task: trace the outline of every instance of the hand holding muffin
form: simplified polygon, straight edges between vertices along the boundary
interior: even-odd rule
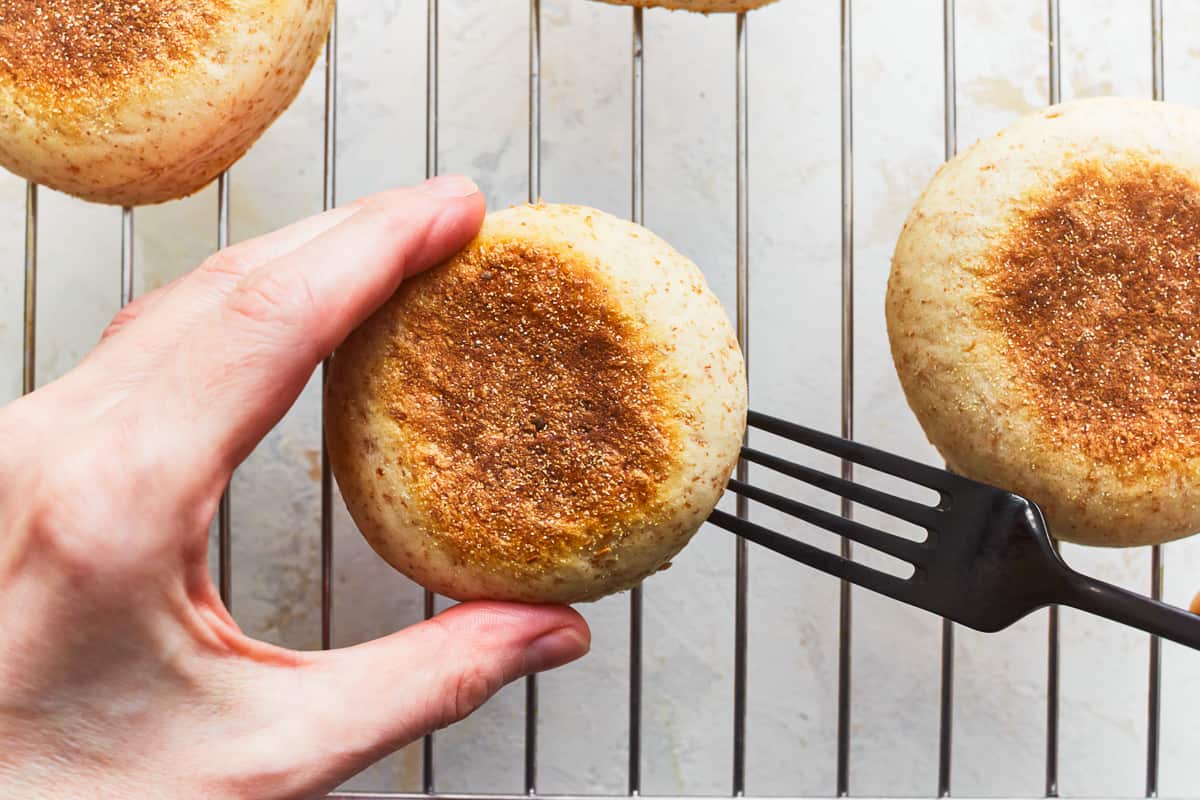
[[[588,628],[578,613],[562,607],[473,602],[371,643],[324,652],[299,652],[256,641],[242,632],[224,607],[210,577],[206,558],[209,524],[230,474],[293,403],[324,356],[393,292],[403,279],[448,258],[474,236],[484,216],[484,200],[469,181],[447,177],[419,187],[376,196],[230,248],[168,286],[141,298],[117,316],[96,348],[69,374],[0,410],[0,649],[0,797],[113,797],[296,798],[321,796],[388,752],[466,715],[508,681],[576,659],[588,649]]]

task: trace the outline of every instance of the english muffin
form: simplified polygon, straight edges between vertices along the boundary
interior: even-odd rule
[[[0,0],[0,164],[24,178],[85,199],[121,205],[151,204],[187,195],[209,183],[241,156],[294,99],[319,54],[332,19],[333,0]]]
[[[333,359],[326,392],[326,429],[332,468],[350,513],[369,543],[389,563],[422,585],[450,598],[569,603],[593,600],[634,586],[678,554],[713,509],[737,460],[745,427],[746,383],[743,361],[728,317],[696,266],[648,230],[593,209],[566,205],[528,205],[489,214],[478,237],[451,261],[410,280],[339,348]]]
[[[1200,530],[1200,144],[1200,111],[1144,100],[1104,98],[1068,103],[1025,117],[998,135],[974,145],[940,169],[910,214],[896,247],[885,305],[894,364],[909,402],[929,438],[954,471],[1026,495],[1042,507],[1055,537],[1091,545],[1124,546],[1165,542]]]

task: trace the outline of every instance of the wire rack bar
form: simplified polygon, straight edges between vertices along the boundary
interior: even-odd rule
[[[1060,665],[1059,611],[1056,605],[1049,609],[1047,632],[1048,640],[1047,673],[1047,691],[1045,795],[1049,798],[1059,797],[1058,772]]]
[[[736,225],[736,320],[738,339],[749,370],[749,194],[748,135],[748,71],[747,14],[741,11],[736,18]],[[738,537],[735,546],[735,626],[733,750],[732,792],[735,797],[744,795],[745,783],[748,617],[748,546],[745,539]],[[739,494],[736,503],[736,513],[739,518],[748,517],[748,500]],[[748,481],[748,462],[740,460],[737,467],[737,478],[742,481]]]
[[[632,10],[631,74],[631,217],[636,224],[644,224],[644,63],[643,9],[635,6]],[[639,796],[641,789],[641,729],[642,673],[643,651],[642,647],[643,589],[640,584],[631,591],[630,608],[630,666],[629,689],[628,790],[630,796]]]
[[[438,103],[439,27],[439,9],[438,0],[427,0],[426,92],[426,133],[425,176],[428,180],[438,174]],[[425,793],[433,793],[435,788],[434,745],[434,736],[431,732],[422,739],[422,786]],[[427,620],[435,615],[435,594],[426,588],[423,592],[423,617]]]
[[[1052,105],[1060,103],[1062,99],[1061,92],[1061,43],[1060,4],[1059,0],[1047,0],[1048,26],[1048,63],[1049,85],[1049,103]]]
[[[422,747],[422,779],[423,791],[427,794],[433,794],[435,787],[434,752],[434,736],[431,732],[424,737]],[[430,590],[425,590],[423,602],[423,615],[425,619],[431,619],[435,613],[435,596]]]
[[[1152,85],[1153,99],[1161,101],[1165,99],[1164,90],[1164,64],[1163,45],[1164,31],[1163,4],[1162,0],[1150,0],[1151,18],[1151,25]]]
[[[541,0],[530,0],[529,45],[529,66],[528,175],[528,200],[532,203],[539,202],[541,190],[541,77],[540,71],[541,55],[541,39],[540,35],[541,21]]]
[[[427,180],[438,174],[438,90],[439,86],[438,73],[439,57],[438,53],[439,15],[439,0],[428,0],[427,5],[426,112],[426,136],[425,173]]]
[[[328,451],[324,433],[324,388],[329,368],[329,359],[324,359],[321,370],[321,485],[320,514],[321,548],[321,648],[327,650],[332,647],[333,516],[333,484]],[[338,26],[337,16],[338,10],[336,5],[325,49],[325,76],[322,207],[326,212],[336,205],[336,166]]]
[[[1149,649],[1148,718],[1146,775],[1146,798],[1156,798],[1159,792],[1159,782],[1162,679],[1161,662],[1162,643],[1159,637],[1151,636]],[[1164,100],[1164,64],[1163,47],[1164,25],[1162,0],[1150,0],[1151,29],[1152,92],[1154,101]],[[1161,545],[1152,547],[1151,564],[1151,594],[1154,600],[1162,600],[1163,587],[1164,551]]]
[[[430,733],[424,737],[422,747],[422,781],[423,791],[427,794],[433,794],[435,787],[434,752],[434,734]],[[433,592],[425,589],[423,603],[423,615],[425,619],[431,619],[435,613],[435,596]]]
[[[520,794],[442,794],[428,795],[420,793],[358,792],[340,792],[329,795],[330,800],[527,800],[527,796]],[[628,800],[627,795],[571,794],[545,794],[537,796],[543,800]],[[714,800],[713,795],[642,795],[649,800]],[[746,800],[824,800],[820,797],[810,796],[761,796],[745,795]],[[893,796],[863,796],[855,800],[912,800],[912,798],[901,798]],[[1041,800],[1040,798],[1024,797],[1002,798],[970,798],[964,797],[960,800]]]
[[[1053,798],[1059,796],[1058,777],[1060,662],[1060,615],[1058,606],[1051,606],[1048,611],[1047,697],[1045,791],[1046,797]],[[1048,26],[1048,84],[1049,102],[1052,106],[1061,102],[1061,41],[1059,0],[1047,0]],[[1055,542],[1056,551],[1059,545]]]
[[[1152,636],[1150,640],[1149,661],[1148,712],[1146,779],[1146,798],[1158,798],[1161,722],[1160,718],[1162,690],[1161,681],[1161,659],[1162,643],[1160,637]],[[1161,546],[1153,546],[1151,557],[1151,595],[1156,600],[1161,600],[1163,583],[1163,550]]]
[[[840,7],[840,97],[841,232],[841,436],[852,440],[854,429],[854,269],[853,234],[854,212],[853,187],[853,103],[852,0],[842,0]],[[852,591],[850,582],[842,580],[839,587],[839,625],[836,770],[836,795],[845,798],[849,793],[849,765],[851,718],[852,640]],[[841,476],[848,481],[853,479],[852,462],[842,460]],[[848,559],[852,557],[851,541],[843,537],[841,543],[841,555]],[[848,518],[852,516],[852,504],[844,498],[841,502],[841,516]]]
[[[530,0],[529,48],[529,108],[528,199],[532,204],[541,200],[541,77],[540,72],[541,52],[541,0]],[[525,769],[524,782],[526,795],[536,794],[537,764],[538,683],[536,674],[526,678],[525,729]]]
[[[30,394],[36,388],[36,315],[37,293],[37,246],[38,224],[38,185],[30,180],[26,185],[25,226],[23,337],[22,358],[22,394]]]
[[[232,532],[231,487],[227,486],[221,498],[218,510],[218,585],[220,597],[224,605],[232,612],[231,599],[231,546]],[[230,177],[227,170],[219,176],[218,183],[217,249],[223,249],[229,245],[230,215]]]
[[[951,791],[953,728],[954,673],[955,627],[949,620],[943,618],[941,652],[941,676],[938,773],[938,797],[948,797]],[[957,147],[956,56],[955,27],[955,0],[943,0],[944,107],[944,154],[947,161],[954,157]]]
[[[121,214],[121,264],[120,287],[120,307],[124,307],[132,301],[134,293],[133,289],[134,267],[134,210],[130,207],[123,207]]]

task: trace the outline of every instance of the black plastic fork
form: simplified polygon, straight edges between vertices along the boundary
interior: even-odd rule
[[[746,460],[925,529],[928,537],[919,543],[734,479],[729,482],[728,490],[910,564],[915,572],[904,579],[850,560],[717,509],[709,521],[744,538],[831,575],[983,632],[998,632],[1038,609],[1054,604],[1075,607],[1200,650],[1200,616],[1083,575],[1067,566],[1054,547],[1039,507],[1024,497],[877,449],[752,411],[747,418],[750,426],[939,492],[940,500],[936,507],[899,497],[747,447],[741,453]]]

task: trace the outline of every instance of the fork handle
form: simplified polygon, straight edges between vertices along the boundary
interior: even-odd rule
[[[1078,573],[1072,573],[1067,597],[1062,600],[1063,604],[1119,622],[1165,638],[1194,649],[1200,650],[1200,616]]]

